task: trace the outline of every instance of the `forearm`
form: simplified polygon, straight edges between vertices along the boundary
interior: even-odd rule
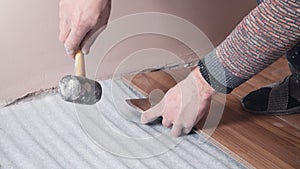
[[[293,47],[300,39],[300,1],[296,0],[267,0],[262,3],[247,15],[225,40],[209,55],[204,58],[204,63],[210,76],[215,79],[222,85],[226,87],[230,90],[235,88],[268,66],[281,56],[289,49]],[[225,71],[221,73],[220,71]]]

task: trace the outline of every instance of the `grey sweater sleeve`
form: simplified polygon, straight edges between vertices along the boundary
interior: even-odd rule
[[[211,85],[216,91],[224,93],[230,93],[235,88],[262,70],[275,61],[300,41],[300,0],[266,0],[249,13],[231,33],[219,46],[205,57],[199,63],[200,70],[203,76]]]

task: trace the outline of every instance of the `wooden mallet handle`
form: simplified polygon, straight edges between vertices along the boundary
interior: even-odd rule
[[[76,53],[75,58],[75,75],[78,76],[85,77],[85,65],[84,56],[83,54],[80,50]]]

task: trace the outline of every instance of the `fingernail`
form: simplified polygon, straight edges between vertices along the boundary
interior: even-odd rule
[[[82,52],[84,55],[88,55],[89,54],[89,50],[88,49],[84,49],[83,47]]]
[[[182,134],[179,133],[171,133],[174,137],[178,137]]]
[[[172,122],[168,120],[165,118],[163,118],[162,123],[164,127],[170,128],[172,126]]]
[[[183,128],[182,132],[185,134],[187,134],[191,132],[191,129],[189,128]]]
[[[70,49],[65,46],[65,50],[67,54],[67,55],[72,56],[75,54],[75,51],[71,49]]]
[[[173,128],[171,131],[171,135],[175,137],[177,137],[181,136],[182,132],[180,131],[174,131]]]
[[[141,123],[145,123],[143,124],[147,123],[147,120],[142,114],[141,119]]]
[[[73,51],[75,50],[69,50],[67,49],[66,51],[67,55],[72,56],[73,56],[75,52]]]

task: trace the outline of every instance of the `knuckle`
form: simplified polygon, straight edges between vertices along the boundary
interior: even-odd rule
[[[98,16],[99,15],[91,14],[83,14],[82,18],[81,19],[82,22],[86,25],[90,27],[92,27],[96,25],[97,24]]]
[[[77,27],[79,31],[81,31],[87,29],[89,26],[88,22],[86,20],[82,19],[78,22]]]
[[[76,31],[81,33],[83,32],[87,32],[95,26],[97,22],[98,21],[90,18],[82,17],[78,22],[76,25],[76,29],[79,31]]]

